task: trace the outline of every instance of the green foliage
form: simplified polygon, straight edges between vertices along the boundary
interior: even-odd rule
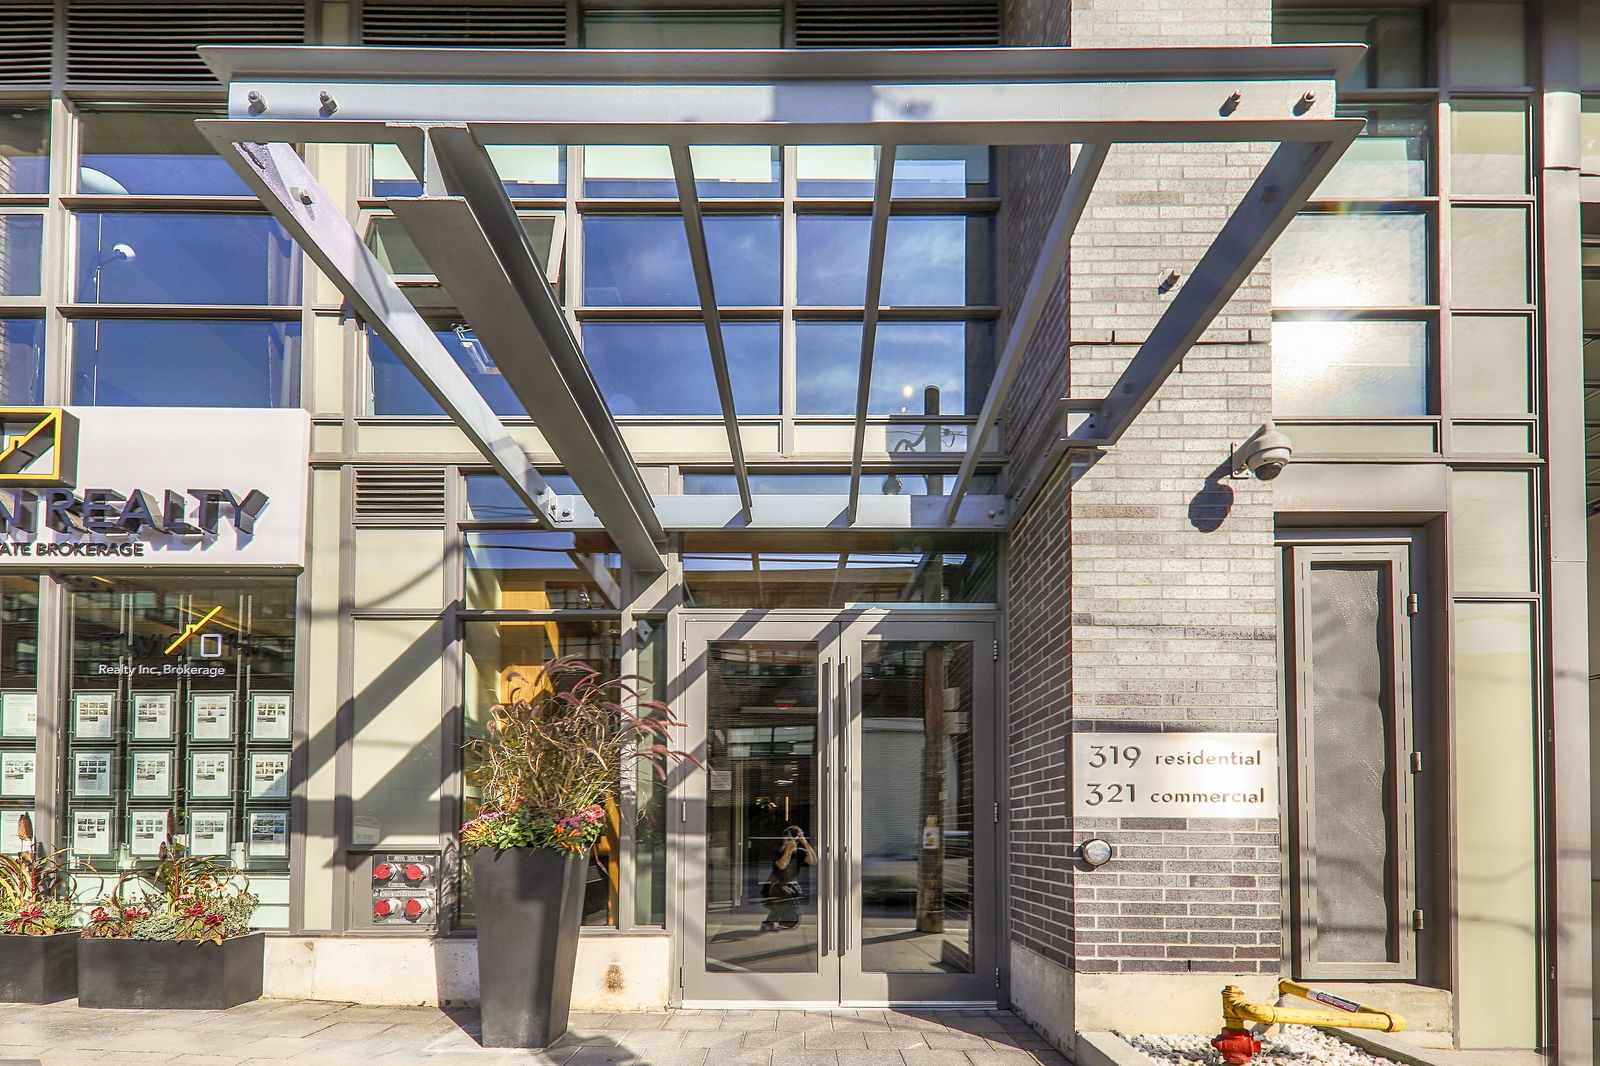
[[[75,905],[66,894],[66,874],[62,858],[66,850],[44,851],[33,837],[31,816],[22,814],[17,831],[24,848],[13,855],[0,855],[0,932],[15,935],[48,935],[74,928]]]
[[[83,935],[89,937],[222,943],[224,939],[245,934],[259,898],[238,881],[245,876],[226,863],[207,858],[188,855],[183,847],[174,843],[163,843],[157,867],[124,875],[109,893],[97,900]]]
[[[57,897],[30,904],[17,910],[0,909],[0,931],[15,935],[49,935],[66,931],[76,928],[77,905],[68,898]]]

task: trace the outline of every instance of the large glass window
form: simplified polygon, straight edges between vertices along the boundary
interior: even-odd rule
[[[593,306],[698,306],[699,298],[683,220],[676,216],[598,216],[584,218],[585,251],[584,303]],[[726,306],[770,306],[780,303],[782,232],[777,216],[709,216],[704,221],[713,280],[719,304]]]
[[[593,374],[614,415],[716,415],[721,413],[705,326],[697,321],[674,322],[588,322],[582,329],[584,353]],[[723,322],[722,331],[736,408],[740,415],[771,415],[779,412],[779,324],[775,322]]]
[[[301,257],[291,238],[275,219],[261,215],[108,213],[85,213],[77,216],[77,298],[80,303],[214,304],[219,305],[286,305],[300,301]]]
[[[38,214],[8,214],[0,214],[0,297],[14,297],[37,296],[41,295],[42,277],[41,255],[44,217]]]
[[[1305,213],[1297,217],[1275,244],[1272,255],[1273,302],[1277,307],[1382,307],[1422,305],[1428,303],[1429,271],[1427,217],[1420,212]]]
[[[381,337],[369,330],[367,337],[372,377],[370,384],[370,413],[377,415],[404,416],[443,416],[444,410]],[[435,330],[435,335],[495,412],[501,416],[526,417],[526,411],[507,383],[485,347],[470,329],[460,326],[456,328]]]
[[[39,580],[34,576],[0,575],[0,854],[14,854],[23,849],[17,833],[22,815],[36,816],[38,808],[38,744]]]
[[[49,108],[45,107],[0,106],[0,195],[36,195],[48,191]]]
[[[1426,54],[1426,20],[1421,7],[1386,5],[1368,8],[1331,8],[1299,9],[1277,6],[1273,18],[1273,38],[1276,43],[1358,43],[1367,45],[1368,51],[1342,87],[1351,89],[1416,87],[1430,84]]]
[[[595,145],[584,148],[585,195],[595,197],[673,198],[678,195],[669,149],[664,146]],[[698,198],[771,197],[781,195],[780,152],[776,146],[707,145],[690,147],[690,156]]]
[[[778,10],[747,10],[718,8],[659,11],[625,10],[591,10],[584,13],[583,34],[585,47],[600,49],[773,49],[782,47],[782,22]]]
[[[887,306],[954,306],[989,303],[992,299],[991,268],[992,219],[982,216],[899,216],[890,218],[884,259],[881,304]],[[865,296],[871,218],[864,216],[802,215],[798,220],[797,242],[798,298],[801,305],[862,306]]]
[[[566,151],[560,146],[530,145],[486,145],[486,150],[509,196],[521,198],[558,198],[564,195],[566,175]],[[421,186],[404,157],[396,146],[379,144],[372,148],[370,185],[373,197],[408,197],[421,195]]]
[[[294,407],[299,405],[300,323],[233,320],[170,320],[92,319],[73,322],[72,403],[89,405],[132,406]]]
[[[19,405],[33,405],[43,401],[43,344],[44,322],[40,319],[0,318],[0,402]]]
[[[877,325],[867,411],[879,415],[977,415],[992,372],[992,326],[988,322],[881,322]],[[854,414],[856,408],[862,329],[860,322],[804,322],[797,324],[798,412],[803,415]]]
[[[620,607],[620,559],[605,533],[532,530],[479,530],[466,533],[466,606],[470,609],[512,610],[597,609]]]
[[[81,144],[77,188],[81,193],[100,194],[252,196],[250,190],[194,126],[195,119],[222,117],[219,109],[117,109],[84,109],[79,120]]]
[[[899,146],[896,151],[891,194],[897,197],[976,197],[990,195],[990,149],[986,146]],[[839,146],[802,146],[796,147],[797,191],[801,197],[870,198],[873,194],[879,148],[869,145]]]
[[[1364,118],[1367,125],[1314,193],[1312,199],[1360,199],[1419,197],[1429,192],[1430,124],[1425,110],[1407,106],[1378,106],[1358,109],[1341,109],[1341,116]]]
[[[1297,319],[1275,321],[1273,328],[1274,410],[1276,414],[1356,417],[1416,416],[1431,411],[1429,380],[1429,332],[1426,322],[1361,319]]]

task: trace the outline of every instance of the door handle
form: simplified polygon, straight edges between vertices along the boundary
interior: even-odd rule
[[[838,702],[839,711],[836,738],[839,753],[840,779],[835,792],[839,806],[838,830],[840,843],[835,883],[838,897],[838,928],[839,954],[842,958],[850,950],[850,902],[852,881],[851,874],[851,820],[853,796],[853,784],[850,773],[850,757],[851,719],[849,702],[850,690],[849,660],[846,656],[841,658],[838,689]]]
[[[816,823],[826,832],[832,832],[832,806],[835,802],[835,776],[831,771],[825,743],[813,744],[814,758],[821,758],[821,793],[818,806],[821,814]],[[819,945],[819,958],[828,956],[833,950],[832,926],[822,893],[827,883],[821,875],[827,867],[817,871],[818,898],[816,911]],[[832,722],[836,713],[835,700],[825,698],[829,690],[825,680],[818,694],[822,696],[819,714],[824,738],[833,731]],[[824,863],[831,861],[837,850],[830,841],[823,839],[817,842],[821,849],[821,858]],[[824,661],[823,670],[829,669]]]

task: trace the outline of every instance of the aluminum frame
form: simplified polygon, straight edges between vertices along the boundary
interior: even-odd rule
[[[200,54],[228,87],[229,119],[198,123],[280,218],[298,214],[290,188],[267,186],[247,170],[251,144],[299,142],[397,144],[423,185],[422,197],[387,201],[446,287],[450,287],[512,384],[632,564],[648,570],[665,530],[549,286],[526,283],[537,268],[484,144],[667,144],[671,155],[741,506],[728,525],[754,525],[757,508],[745,462],[689,148],[694,144],[873,144],[882,146],[875,189],[846,527],[858,522],[870,379],[896,144],[1082,144],[950,494],[940,501],[932,529],[955,523],[984,451],[1112,143],[1279,141],[1277,150],[1107,395],[1061,398],[1081,414],[1064,425],[1051,455],[1114,446],[1365,124],[1335,117],[1336,81],[1360,61],[1362,46],[1278,46],[1120,50],[1045,48],[660,52],[204,47]],[[511,378],[536,376],[577,396],[582,419],[546,417],[544,389],[524,393]],[[462,384],[432,359],[401,356],[434,395]],[[524,477],[515,464],[488,447],[506,432],[479,419],[469,431],[504,477]],[[358,282],[317,260],[348,293]],[[484,413],[462,403],[446,409],[457,419]],[[388,294],[382,274],[362,280]],[[371,269],[357,254],[346,265]]]

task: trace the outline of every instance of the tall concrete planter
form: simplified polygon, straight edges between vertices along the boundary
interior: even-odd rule
[[[223,1010],[259,998],[263,990],[265,933],[256,932],[224,940],[221,944],[94,937],[80,938],[78,945],[78,1000],[81,1007],[147,1009]]]
[[[549,849],[478,847],[472,857],[478,927],[477,951],[483,1047],[546,1048],[567,1031],[578,938],[581,924],[586,858]]]
[[[73,998],[78,991],[77,948],[80,932],[72,930],[48,935],[0,934],[0,1002],[42,1004]]]

